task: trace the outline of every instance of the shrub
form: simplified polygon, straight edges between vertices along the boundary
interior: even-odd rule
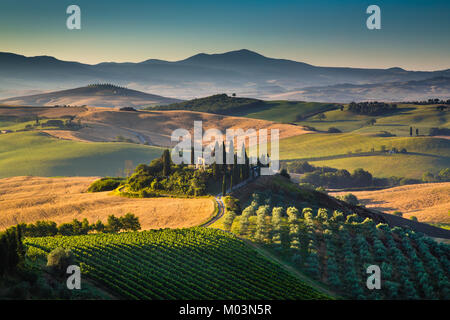
[[[121,184],[123,180],[120,178],[116,178],[106,177],[100,179],[93,182],[88,189],[88,192],[95,192],[110,191],[115,189]]]
[[[61,275],[65,273],[67,269],[67,267],[73,263],[73,259],[72,252],[68,249],[66,249],[59,247],[50,252],[47,257],[47,267],[48,267],[54,272],[59,275]]]
[[[359,201],[356,196],[350,193],[347,194],[343,196],[337,196],[338,199],[346,202],[350,204],[355,206],[359,204]]]
[[[394,211],[393,215],[394,214],[396,216],[402,217],[403,216],[402,212],[398,211]]]
[[[330,127],[327,132],[330,133],[342,133],[342,131],[337,128],[333,127]]]

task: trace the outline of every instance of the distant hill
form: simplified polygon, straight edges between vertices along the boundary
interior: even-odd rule
[[[227,94],[219,94],[211,96],[172,104],[164,106],[159,106],[155,108],[150,107],[149,110],[157,109],[164,110],[184,110],[204,112],[227,115],[240,116],[244,116],[267,120],[283,122],[294,122],[315,113],[333,110],[338,108],[338,104],[326,103],[317,103],[297,101],[266,101],[257,99],[228,96]]]
[[[396,82],[390,82],[370,84],[340,84],[331,86],[317,87],[309,87],[294,91],[285,93],[272,95],[271,98],[292,100],[325,101],[335,102],[336,101],[344,102],[373,100],[384,101],[403,101],[426,100],[423,98],[429,98],[433,97],[446,100],[450,98],[450,77],[445,77],[441,76],[428,79]]]
[[[9,105],[43,106],[66,105],[82,105],[100,107],[140,107],[158,104],[167,104],[181,101],[179,100],[146,93],[118,86],[106,84],[101,84],[97,85],[91,85],[68,90],[58,91],[41,94],[11,98],[3,100],[0,100],[0,104]]]
[[[357,85],[430,79],[437,77],[450,77],[450,69],[430,72],[418,71],[408,71],[400,68],[378,69],[371,69],[336,67],[320,67],[291,60],[270,58],[248,50],[245,49],[218,54],[198,54],[183,60],[171,62],[162,60],[151,59],[138,63],[120,63],[106,62],[93,65],[64,61],[49,56],[27,57],[11,53],[0,53],[0,97],[24,95],[29,92],[69,88],[89,83],[113,82],[139,90],[157,92],[163,95],[186,99],[213,94],[219,92],[235,92],[241,96],[264,98],[276,94],[290,93],[306,87],[330,86],[345,83]],[[307,99],[311,101],[331,101],[319,99]]]

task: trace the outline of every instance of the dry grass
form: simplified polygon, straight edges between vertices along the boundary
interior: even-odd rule
[[[0,179],[0,230],[22,222],[30,223],[40,220],[50,220],[59,223],[69,222],[75,218],[80,220],[86,218],[92,223],[100,219],[105,223],[109,215],[120,216],[130,212],[138,216],[143,229],[175,228],[196,226],[206,221],[214,211],[214,202],[207,198],[190,199],[172,198],[133,199],[111,195],[107,192],[95,193],[85,193],[86,189],[97,178],[93,177],[52,178],[32,177],[15,177],[13,178]]]
[[[163,146],[171,146],[175,144],[169,140],[174,129],[181,128],[187,129],[193,134],[194,121],[202,121],[204,131],[214,127],[225,133],[226,129],[241,129],[245,130],[252,128],[256,130],[267,128],[270,136],[270,129],[279,129],[279,135],[282,139],[307,133],[311,133],[300,126],[278,123],[270,121],[212,114],[180,110],[172,111],[151,111],[127,112],[112,108],[78,107],[62,108],[28,107],[11,107],[7,108],[0,108],[0,115],[33,116],[52,118],[57,118],[67,115],[75,115],[75,121],[80,120],[83,125],[88,125],[77,131],[57,130],[44,130],[49,134],[59,138],[80,141],[114,141],[118,135],[134,140],[136,142],[141,142],[137,134],[144,138],[150,145]]]
[[[435,183],[411,185],[397,187],[376,191],[367,191],[351,192],[364,204],[368,207],[376,208],[387,213],[392,213],[395,211],[399,211],[403,213],[403,217],[408,218],[412,216],[416,216],[420,222],[437,223],[450,223],[450,182],[445,183]],[[345,194],[349,192],[342,192],[340,193],[331,193],[333,195]]]

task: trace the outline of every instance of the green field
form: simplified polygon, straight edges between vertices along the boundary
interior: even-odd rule
[[[138,164],[147,163],[160,156],[162,152],[162,148],[126,143],[108,143],[104,142],[94,143],[88,143],[57,139],[43,133],[33,131],[29,132],[11,133],[0,135],[0,178],[25,175],[44,176],[112,176],[123,175],[125,167],[132,169]]]
[[[293,123],[304,117],[320,112],[332,110],[337,108],[339,104],[280,100],[267,101],[249,98],[233,97],[221,94],[211,96],[177,103],[166,106],[150,107],[149,110],[159,109],[166,110],[186,110],[247,117],[273,121]]]
[[[414,178],[420,178],[425,171],[436,173],[441,169],[450,166],[450,140],[427,137],[377,137],[350,133],[336,134],[331,134],[317,133],[288,138],[280,141],[280,159],[284,160],[297,159],[307,160],[317,165],[323,165],[350,170],[358,168],[363,168],[379,177],[387,177],[394,176]],[[408,153],[391,155],[379,152],[384,145],[387,151],[394,147],[400,150],[404,147]],[[364,156],[357,156],[363,152]]]
[[[297,123],[299,118],[322,111],[326,111],[336,107],[336,105],[328,103],[307,102],[285,101],[265,101],[265,106],[259,110],[255,112],[240,114],[235,115],[241,115],[246,117],[287,123]]]
[[[302,125],[308,125],[314,127],[319,130],[325,131],[332,126],[344,132],[365,133],[376,134],[382,131],[386,131],[397,136],[409,136],[411,125],[414,129],[418,128],[421,135],[428,135],[430,128],[435,127],[450,128],[450,112],[446,111],[438,111],[435,105],[417,105],[399,104],[396,112],[380,116],[372,116],[360,115],[347,111],[345,108],[344,111],[336,110],[325,112],[326,119],[319,120],[312,118],[307,121],[295,122]],[[368,119],[376,119],[376,124],[372,126],[367,124]]]
[[[29,248],[28,256],[33,257],[43,255],[58,247],[70,248],[84,273],[107,288],[115,295],[129,299],[327,299],[327,296],[318,292],[287,272],[280,266],[266,259],[233,235],[216,229],[192,228],[188,229],[170,229],[118,234],[97,234],[82,236],[35,238],[26,238],[25,242]]]

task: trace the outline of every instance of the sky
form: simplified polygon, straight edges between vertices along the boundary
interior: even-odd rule
[[[339,66],[373,68],[401,67],[408,70],[437,70],[450,68],[450,0],[407,0],[369,1],[343,0],[339,1],[241,0],[216,1],[212,0],[148,0],[144,1],[90,0],[0,0],[0,51],[21,54],[26,56],[47,55],[63,60],[78,61],[91,64],[108,61],[123,62],[138,62],[152,58],[172,61],[184,59],[198,53],[218,53],[241,49],[249,49],[269,57],[290,59],[320,66]],[[81,30],[68,30],[66,26],[66,7],[76,3],[81,9]],[[381,8],[381,30],[369,30],[366,26],[366,8],[373,3]]]

